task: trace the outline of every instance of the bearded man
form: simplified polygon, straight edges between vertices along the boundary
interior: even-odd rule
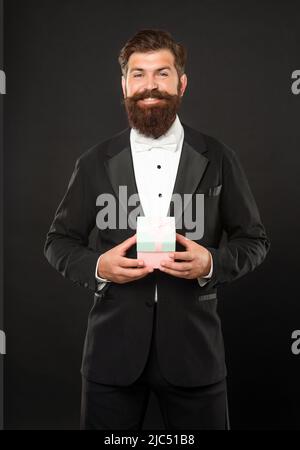
[[[166,429],[229,429],[226,383],[226,368],[220,319],[217,312],[217,290],[220,285],[231,282],[254,270],[265,259],[270,243],[244,172],[235,152],[216,139],[193,129],[179,120],[178,113],[187,84],[185,71],[186,51],[166,30],[140,30],[128,41],[119,54],[124,102],[130,127],[88,150],[78,159],[66,193],[59,206],[47,236],[44,251],[49,262],[66,278],[94,292],[94,303],[89,315],[82,365],[82,394],[81,429],[141,429],[150,393],[154,392],[157,397]],[[197,194],[204,197],[204,233],[197,239],[187,239],[188,225],[176,220],[176,247],[155,270],[137,257],[135,229],[118,225],[99,229],[95,248],[88,247],[89,237],[97,216],[105,208],[98,196],[104,194],[115,200],[116,209],[129,215],[133,210],[133,203],[125,204],[119,193],[119,187],[126,187],[128,196],[138,195],[142,216],[170,216],[173,195],[190,195],[189,208],[172,213],[178,219],[189,211],[195,211]]]

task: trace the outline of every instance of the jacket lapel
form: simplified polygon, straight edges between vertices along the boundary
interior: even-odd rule
[[[184,128],[184,139],[183,146],[174,187],[173,194],[179,194],[183,205],[182,212],[179,207],[174,209],[172,203],[170,207],[170,215],[175,215],[175,220],[178,228],[181,221],[181,217],[191,201],[191,198],[202,179],[206,170],[209,160],[203,155],[207,150],[201,133],[196,132],[186,125],[182,124]],[[184,194],[190,194],[186,201],[184,201]]]
[[[126,214],[131,229],[136,229],[136,220],[131,219],[130,213],[139,205],[139,215],[145,216],[140,200],[135,178],[130,142],[130,128],[128,128],[120,133],[116,138],[111,140],[106,154],[106,158],[104,164],[114,192]],[[126,195],[120,195],[119,187],[123,187],[128,191],[123,193]],[[134,205],[128,205],[128,198],[132,198]]]

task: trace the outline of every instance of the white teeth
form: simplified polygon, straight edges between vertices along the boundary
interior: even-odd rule
[[[145,102],[150,102],[148,103],[155,102],[160,99],[152,98],[147,98],[142,100]]]

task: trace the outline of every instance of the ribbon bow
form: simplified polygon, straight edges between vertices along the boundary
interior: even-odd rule
[[[153,148],[162,148],[171,151],[175,151],[177,147],[177,142],[174,134],[165,137],[161,137],[156,139],[144,137],[141,136],[136,138],[135,142],[137,145],[137,151],[147,151],[152,149]]]

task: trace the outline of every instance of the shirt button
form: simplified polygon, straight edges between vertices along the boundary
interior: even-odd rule
[[[85,289],[86,288],[88,287],[88,283],[86,281],[84,284]]]
[[[162,194],[160,193],[157,195],[160,197],[162,197]]]
[[[157,168],[160,169],[161,169],[161,165],[157,165]]]

